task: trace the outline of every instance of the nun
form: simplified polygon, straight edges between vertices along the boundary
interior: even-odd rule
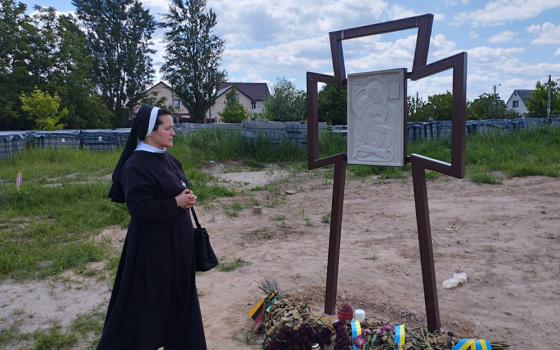
[[[167,350],[192,350],[207,349],[195,281],[195,272],[193,248],[193,228],[188,208],[195,206],[196,196],[189,189],[189,182],[179,162],[165,150],[172,147],[175,134],[173,120],[169,111],[144,104],[138,111],[125,147],[112,176],[112,185],[109,195],[112,201],[126,203],[131,218],[106,316],[102,335],[97,349],[102,350],[154,350],[162,347]]]

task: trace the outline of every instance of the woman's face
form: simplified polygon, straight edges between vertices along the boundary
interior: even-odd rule
[[[150,134],[150,135],[146,137],[148,143],[153,146],[159,148],[169,148],[173,146],[173,139],[175,135],[173,119],[171,115],[163,115],[158,117],[161,123],[159,124],[157,129]]]

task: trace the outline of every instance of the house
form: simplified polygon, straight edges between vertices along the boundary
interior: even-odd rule
[[[221,120],[219,113],[223,111],[226,106],[226,93],[231,89],[235,89],[239,102],[244,108],[247,114],[251,116],[255,114],[264,112],[264,102],[270,95],[267,83],[254,83],[232,82],[225,82],[220,87],[217,94],[217,98],[213,106],[207,111],[207,117],[209,122],[220,122]]]
[[[176,123],[184,122],[188,120],[189,116],[189,111],[185,107],[181,100],[173,90],[171,86],[162,81],[160,81],[145,91],[146,99],[149,104],[161,106],[171,111]],[[138,110],[140,106],[137,106],[134,112]]]
[[[239,102],[250,116],[264,111],[264,100],[270,96],[267,83],[224,82],[220,85],[215,103],[210,108],[207,113],[207,122],[221,122],[219,114],[226,107],[226,94],[231,88],[235,89]],[[160,81],[145,91],[147,103],[160,106],[164,106],[171,111],[176,123],[186,122],[189,121],[190,113],[181,100],[167,83]],[[133,112],[136,113],[141,105],[137,105]]]
[[[536,90],[523,90],[517,89],[512,92],[512,94],[507,101],[506,105],[508,109],[517,113],[522,116],[526,115],[528,113],[527,102],[528,97]]]

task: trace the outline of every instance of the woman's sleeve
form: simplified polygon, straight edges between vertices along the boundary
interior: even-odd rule
[[[184,215],[184,210],[178,207],[174,197],[162,198],[157,197],[156,192],[158,187],[153,178],[148,174],[134,167],[129,167],[123,172],[122,181],[125,194],[126,203],[129,211],[132,217],[140,221],[151,222],[155,223],[168,221],[183,213]]]
[[[180,171],[182,175],[186,180],[186,184],[187,188],[191,188],[191,185],[189,180],[184,170],[183,169],[181,162],[178,161],[175,157],[171,156],[170,156],[173,161],[176,165]]]

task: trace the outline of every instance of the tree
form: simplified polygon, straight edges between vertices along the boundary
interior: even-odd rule
[[[33,17],[34,25],[38,28],[39,38],[43,44],[44,58],[41,59],[43,68],[46,72],[43,88],[49,92],[58,94],[61,98],[61,106],[68,108],[69,112],[63,122],[66,128],[106,128],[111,126],[111,121],[114,116],[105,105],[99,96],[93,93],[95,87],[91,75],[93,58],[86,49],[86,36],[72,16],[57,15],[54,8],[42,8],[36,7],[36,12]]]
[[[329,124],[334,125],[343,125],[347,123],[347,89],[337,87],[333,85],[325,85],[318,94],[318,105],[319,121],[325,121]]]
[[[226,106],[224,110],[220,114],[223,121],[227,123],[238,123],[248,118],[247,113],[244,108],[239,102],[235,87],[231,87],[226,94]]]
[[[408,115],[408,121],[413,122],[428,121],[430,117],[426,115],[426,109],[425,111],[426,102],[422,98],[417,96],[416,97],[408,96],[407,95]]]
[[[16,3],[12,0],[0,0],[0,130],[26,129],[32,127],[32,121],[25,119],[21,112],[21,103],[19,99],[20,93],[31,91],[35,83],[34,78],[30,73],[30,66],[33,50],[32,46],[33,40],[33,27],[26,12],[26,5],[22,3]]]
[[[20,98],[23,112],[27,113],[34,121],[36,129],[43,130],[58,130],[63,128],[63,124],[59,122],[66,117],[68,113],[68,109],[64,108],[60,109],[61,98],[57,95],[51,96],[49,94],[38,89],[35,89],[31,94],[27,95],[23,92]]]
[[[546,117],[547,115],[548,89],[551,88],[551,116],[560,115],[560,88],[555,80],[551,80],[550,82],[542,83],[539,81],[536,83],[535,90],[527,99],[528,117]]]
[[[166,60],[161,69],[164,74],[164,78],[170,82],[173,89],[189,110],[192,120],[196,122],[204,122],[208,110],[215,102],[220,84],[224,82],[226,75],[224,71],[219,69],[220,62],[224,47],[224,41],[212,33],[212,29],[217,24],[216,15],[210,8],[206,13],[206,0],[173,0],[165,18],[167,22],[162,25],[166,28],[165,37],[167,41],[166,49],[167,55]]]
[[[516,113],[508,110],[505,102],[500,98],[499,94],[493,94],[483,93],[467,105],[467,113],[468,119],[486,119],[509,118],[514,118],[518,115]]]
[[[277,80],[272,93],[267,99],[264,104],[265,110],[264,114],[267,119],[275,121],[295,121],[304,120],[306,113],[306,94],[304,91],[296,89],[295,84],[283,78]]]
[[[438,94],[429,96],[426,104],[420,108],[419,113],[423,116],[428,117],[428,120],[451,120],[452,116],[453,103],[452,100],[452,94],[448,91],[444,94]]]
[[[149,54],[155,51],[149,48],[151,37],[156,27],[156,23],[152,15],[142,5],[138,0],[122,0],[118,1],[100,0],[73,0],[72,4],[76,7],[76,13],[87,33],[87,47],[93,58],[91,76],[96,90],[107,107],[114,115],[113,126],[125,126],[133,108],[142,98],[144,94],[144,89],[152,80],[154,72]]]

